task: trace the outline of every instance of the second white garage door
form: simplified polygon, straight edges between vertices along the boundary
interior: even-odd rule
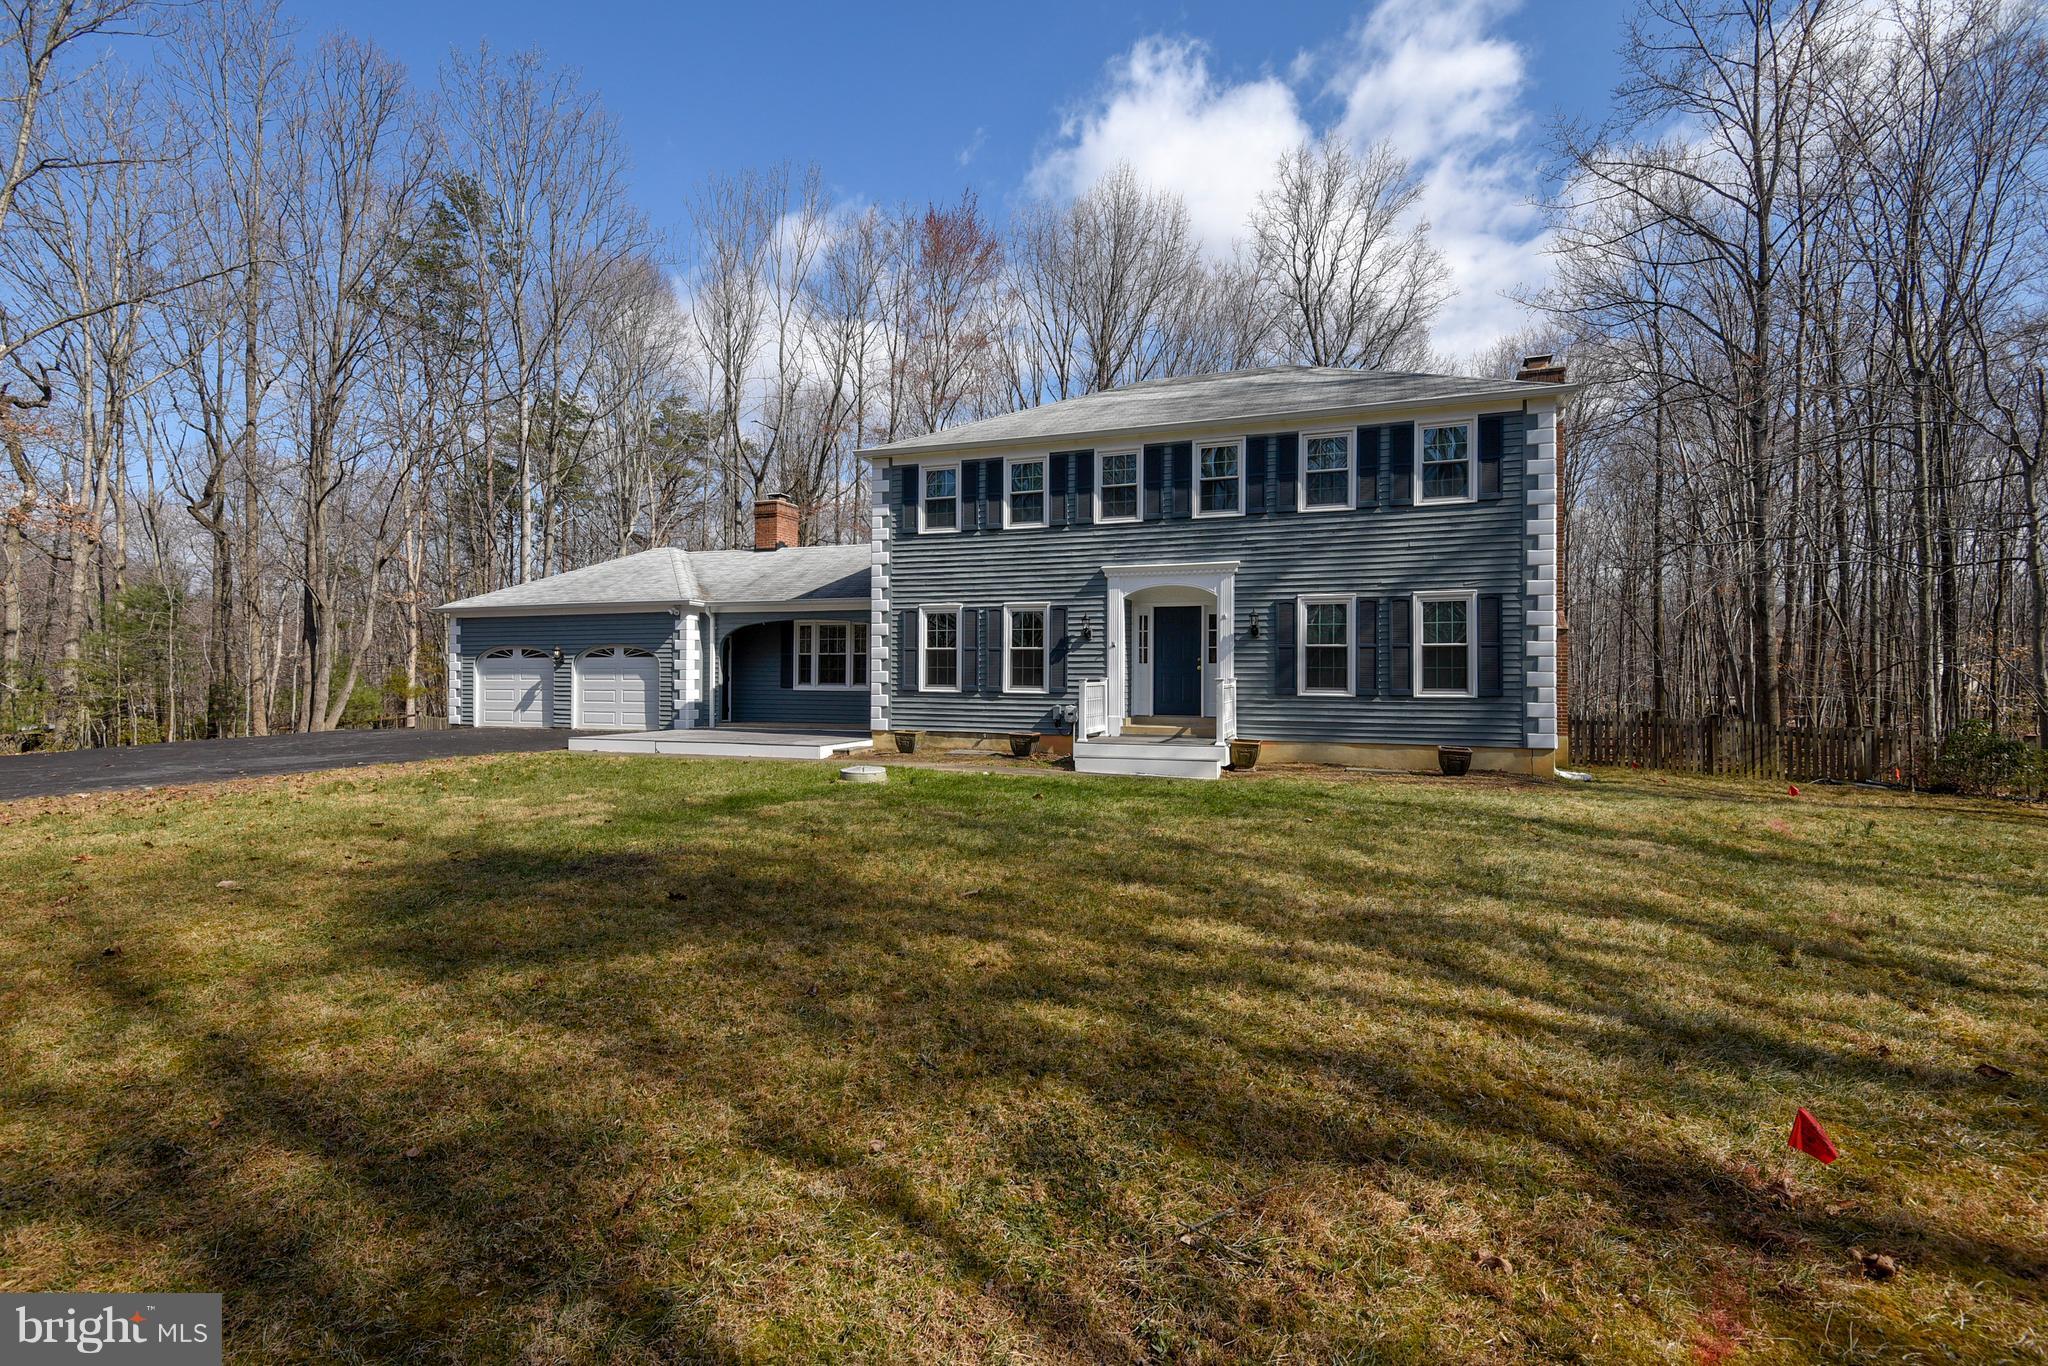
[[[658,661],[651,652],[634,647],[617,646],[595,649],[579,657],[575,664],[576,727],[586,729],[652,730],[658,727]]]

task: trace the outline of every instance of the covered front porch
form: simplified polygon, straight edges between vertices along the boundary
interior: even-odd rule
[[[1235,620],[1235,577],[1239,561],[1145,563],[1105,566],[1107,645],[1105,678],[1082,680],[1074,747],[1074,764],[1078,772],[1216,779],[1228,758],[1228,743],[1236,733]]]

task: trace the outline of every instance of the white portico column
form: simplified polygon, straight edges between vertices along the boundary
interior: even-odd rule
[[[1106,632],[1106,666],[1108,678],[1108,703],[1107,734],[1112,737],[1120,735],[1127,712],[1125,651],[1126,591],[1112,580],[1108,590]]]

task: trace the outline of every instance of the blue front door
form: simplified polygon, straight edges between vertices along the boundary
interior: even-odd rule
[[[1203,609],[1193,606],[1161,606],[1153,609],[1153,714],[1163,716],[1197,716],[1201,714],[1201,660],[1203,645]]]

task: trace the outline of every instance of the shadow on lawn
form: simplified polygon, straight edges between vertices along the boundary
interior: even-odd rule
[[[939,860],[922,873],[872,854],[883,808],[768,798],[707,803],[607,851],[605,834],[559,832],[522,843],[487,832],[403,864],[351,872],[325,915],[328,953],[270,988],[335,991],[338,979],[417,1002],[426,1041],[469,1035],[560,1049],[552,1066],[481,1048],[442,1073],[330,1066],[331,1090],[311,1091],[262,1038],[223,1034],[111,963],[93,969],[110,1002],[182,1039],[221,1118],[214,1134],[174,1134],[116,1097],[71,1097],[95,1132],[136,1136],[121,1189],[52,1197],[130,1237],[172,1236],[250,1301],[231,1315],[294,1315],[330,1347],[427,1355],[504,1355],[569,1305],[609,1349],[713,1360],[748,1350],[686,1277],[713,1251],[803,1263],[807,1251],[765,1246],[666,1188],[729,1143],[747,1160],[827,1178],[1051,1352],[1111,1359],[1146,1355],[1139,1319],[1162,1320],[1215,1352],[1287,1299],[1283,1266],[1216,1263],[1174,1247],[1178,1211],[1115,1198],[1169,1151],[1192,1155],[1212,1196],[1247,1200],[1310,1163],[1368,1185],[1406,1176],[1511,1189],[1564,1169],[1583,1192],[1718,1259],[1840,1262],[1850,1245],[1884,1246],[1925,1274],[2041,1285],[2042,1253],[1895,1209],[1834,1211],[1782,1198],[1680,1140],[1645,1144],[1628,1095],[1536,1090],[1514,1104],[1487,1087],[1483,1052],[1460,1078],[1422,1052],[1289,1033],[1300,1002],[1349,994],[1359,1012],[1399,1009],[1650,1070],[1688,1061],[1658,1101],[1702,1109],[1754,1067],[1833,1086],[1882,1084],[1906,1092],[1902,1110],[1944,1105],[1978,1084],[1959,1069],[1901,1069],[1787,1036],[1713,1001],[1678,1011],[1642,987],[1668,965],[1641,949],[1623,966],[1584,948],[1604,923],[1649,922],[1735,950],[1784,936],[1666,909],[1624,889],[1528,902],[1579,931],[1570,944],[1536,931],[1514,950],[1548,985],[1475,959],[1471,918],[1422,908],[1500,895],[1482,865],[1418,874],[1379,864],[1368,908],[1349,890],[1376,837],[1343,795],[1241,789],[1240,817],[1326,822],[1326,845],[1279,894],[1258,853],[1218,849],[1214,827],[1132,841],[1078,835],[1071,808],[1003,794],[986,803],[934,781],[914,822]],[[987,1146],[996,1159],[989,1201],[1049,1205],[1058,1236],[1017,1243],[998,1218],[950,1204],[913,1142],[873,1152],[865,1140],[879,1128]],[[2006,994],[1932,954],[1831,951],[1833,965],[1881,990],[1916,976],[1939,990]],[[248,1194],[242,1171],[284,1155],[332,1181],[302,1218]],[[1435,992],[1332,988],[1332,964],[1369,956]],[[1172,800],[1149,788],[1095,828],[1174,827]],[[456,1137],[407,1157],[420,1106],[462,1109]],[[343,1251],[382,1243],[376,1271],[336,1275]],[[151,1188],[196,1192],[200,1214],[179,1217]],[[1519,815],[1466,811],[1470,819],[1529,835]],[[633,1096],[631,1113],[606,1113],[586,1092]],[[1103,1276],[1101,1265],[1157,1265],[1152,1278]],[[685,1161],[672,1152],[678,1126],[704,1149]]]

